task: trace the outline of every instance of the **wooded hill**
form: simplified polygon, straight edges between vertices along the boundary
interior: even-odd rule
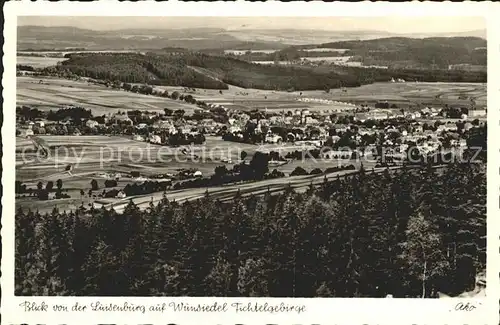
[[[486,40],[478,37],[435,37],[419,39],[417,38],[391,37],[370,40],[354,41],[343,41],[313,45],[309,45],[293,47],[280,51],[285,53],[289,50],[299,50],[316,48],[349,49],[342,55],[353,56],[353,61],[360,61],[367,65],[379,65],[388,66],[392,68],[436,68],[447,69],[449,65],[458,64],[487,65],[487,61]]]
[[[57,66],[44,69],[44,73],[68,76],[75,75],[100,79],[133,83],[147,83],[157,85],[180,86],[199,88],[227,89],[228,85],[233,85],[245,88],[250,88],[287,91],[327,89],[345,87],[354,87],[379,81],[388,81],[392,78],[403,78],[407,80],[453,82],[486,82],[486,73],[440,70],[403,70],[371,69],[344,67],[326,67],[322,70],[309,67],[272,65],[268,66],[255,64],[226,56],[217,56],[196,52],[183,52],[175,53],[170,50],[164,53],[160,52],[151,52],[144,55],[129,53],[100,53],[70,54],[68,59]]]
[[[103,209],[81,209],[71,212],[55,211],[45,215],[19,209],[16,214],[15,295],[88,296],[232,296],[311,297],[385,297],[388,293],[398,297],[436,297],[438,291],[451,295],[474,289],[476,274],[486,268],[486,179],[484,163],[455,163],[438,172],[428,166],[415,171],[404,168],[394,173],[387,171],[382,175],[363,171],[353,176],[326,181],[318,187],[312,187],[305,193],[296,193],[288,187],[283,194],[244,198],[239,194],[230,202],[222,203],[208,195],[202,199],[184,204],[169,201],[167,196],[158,204],[142,212],[131,202],[122,214]]]

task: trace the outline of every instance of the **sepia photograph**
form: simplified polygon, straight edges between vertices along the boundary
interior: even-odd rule
[[[486,296],[487,23],[485,17],[445,16],[309,17],[219,16],[193,17],[61,16],[17,16],[16,62],[15,159],[15,174],[15,258],[14,292],[15,296],[158,297],[403,298],[477,298]]]

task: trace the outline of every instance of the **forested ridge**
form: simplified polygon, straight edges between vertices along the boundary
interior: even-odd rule
[[[166,60],[154,55],[144,56],[146,55],[128,53],[126,54],[107,54],[82,54],[71,55],[69,60],[62,62],[63,63],[55,68],[60,71],[67,71],[83,77],[89,77],[104,80],[118,81],[130,83],[147,83],[159,85],[195,87],[199,88],[216,89],[225,89],[229,88],[223,83],[191,69],[185,64],[180,64],[174,60]],[[54,69],[49,67],[47,70]]]
[[[227,56],[217,56],[196,52],[181,51],[177,53],[157,51],[145,54],[121,53],[80,53],[68,55],[69,59],[54,67],[45,68],[43,72],[47,74],[55,74],[65,76],[75,75],[97,79],[133,83],[147,83],[155,85],[180,86],[199,88],[226,89],[231,85],[247,88],[288,91],[326,89],[346,87],[355,87],[379,81],[387,82],[393,78],[431,82],[437,81],[444,82],[486,82],[486,72],[451,71],[445,70],[418,70],[361,68],[332,66],[319,68],[299,66],[263,65],[251,63]],[[190,67],[204,68],[200,71]]]
[[[298,50],[306,48],[315,48],[348,49],[343,55],[354,56],[354,60],[359,60],[365,64],[384,65],[395,68],[402,67],[435,68],[448,69],[448,66],[454,64],[461,64],[486,65],[487,61],[486,40],[478,37],[436,37],[422,38],[391,37],[369,40],[356,40],[325,43],[317,45],[299,46],[281,51],[294,50]]]
[[[82,209],[72,212],[56,211],[43,215],[36,212],[19,210],[16,214],[15,295],[148,296],[249,296],[298,297],[382,297],[390,293],[396,297],[434,297],[438,291],[452,295],[473,289],[476,272],[484,270],[486,262],[486,177],[484,163],[454,163],[441,170],[425,166],[416,170],[404,168],[397,171],[374,174],[362,170],[354,176],[327,180],[318,187],[311,186],[306,193],[296,193],[288,187],[283,194],[243,197],[238,193],[231,202],[222,203],[208,196],[196,201],[181,203],[168,201],[168,195],[157,205],[141,211],[131,202],[122,214],[103,209]]]

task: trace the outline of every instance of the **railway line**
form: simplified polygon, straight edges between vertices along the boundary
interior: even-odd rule
[[[296,191],[305,191],[312,183],[314,187],[320,185],[326,177],[328,181],[338,177],[347,177],[359,173],[359,170],[350,170],[325,174],[296,176],[245,183],[234,184],[205,188],[185,189],[167,192],[167,199],[179,202],[203,198],[207,193],[212,198],[216,198],[223,202],[230,200],[239,192],[243,197],[253,195],[262,195],[268,192],[274,194],[282,192],[289,186]],[[150,203],[156,204],[163,199],[163,191],[155,193],[124,198],[108,204],[96,204],[97,208],[104,207],[108,209],[112,208],[121,214],[131,199],[141,210],[149,207]],[[384,172],[387,168],[375,168],[371,171],[366,171],[367,174],[377,173],[378,174]],[[404,167],[402,166],[388,167],[390,172],[393,172]],[[444,164],[432,167],[435,169],[440,169],[445,168]],[[419,166],[408,166],[409,169],[415,169]]]

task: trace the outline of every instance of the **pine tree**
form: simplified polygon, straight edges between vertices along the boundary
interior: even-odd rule
[[[145,286],[150,294],[162,296],[174,296],[179,295],[180,290],[179,285],[179,265],[172,259],[178,248],[179,243],[176,237],[177,233],[174,222],[174,206],[176,205],[169,202],[165,195],[156,207],[156,211],[152,213],[158,214],[158,219],[154,216],[144,216],[147,218],[152,218],[150,225],[150,229],[148,249],[152,255],[152,259],[149,268],[145,275]]]
[[[211,295],[219,297],[226,297],[231,292],[232,270],[232,265],[223,257],[224,253],[221,253],[217,258],[214,266],[211,272],[209,273],[204,281],[205,281],[210,291]]]
[[[71,244],[63,223],[66,221],[67,216],[53,213],[50,217],[50,224],[51,246],[52,253],[51,254],[52,259],[50,265],[53,267],[47,271],[51,274],[51,281],[53,284],[53,288],[50,294],[53,295],[67,295],[71,292],[68,290],[67,283],[71,273],[72,268],[71,261]]]
[[[450,293],[455,294],[473,289],[475,284],[475,275],[485,269],[485,263],[486,215],[486,186],[485,174],[480,170],[473,170],[475,166],[468,164],[457,164],[450,167],[449,172],[453,175],[447,178],[455,179],[455,184],[448,193],[449,197],[448,200],[449,212],[447,222],[448,227],[441,231],[448,237],[448,259],[454,270],[455,279],[453,282],[461,285],[451,288]]]
[[[87,230],[83,222],[77,214],[69,214],[68,219],[72,220],[71,222],[67,221],[66,230],[68,233],[69,241],[71,245],[70,251],[71,255],[70,263],[72,267],[72,273],[67,282],[67,286],[69,291],[76,295],[81,295],[83,292],[83,288],[85,284],[84,271],[84,267],[87,255],[90,253],[91,248],[92,238],[89,238]]]
[[[148,264],[146,248],[147,245],[145,236],[147,231],[147,228],[143,212],[131,200],[124,210],[123,216],[125,219],[125,231],[123,235],[128,241],[123,253],[124,257],[123,266],[124,271],[128,280],[128,285],[127,287],[130,295],[136,295],[141,294],[144,278],[145,268]]]
[[[122,271],[121,256],[117,255],[113,252],[112,247],[106,244],[102,240],[98,240],[89,255],[84,266],[85,274],[84,272],[85,282],[83,292],[85,295],[108,296],[121,296],[130,295],[129,285],[127,275]]]
[[[328,286],[326,282],[322,282],[320,286],[316,289],[316,297],[321,297],[328,298],[332,297],[332,293]]]
[[[138,277],[132,289],[135,295],[147,296],[150,292],[151,288],[151,282],[154,275],[151,271],[153,269],[158,269],[158,239],[162,237],[160,230],[160,220],[159,213],[157,213],[157,208],[151,201],[150,206],[146,211],[141,214],[141,231],[133,241],[131,248],[135,251],[141,251],[143,256],[133,255],[138,262],[136,266],[138,275]]]
[[[238,296],[238,285],[237,287],[239,269],[247,256],[251,256],[250,252],[252,244],[252,240],[254,237],[252,231],[252,222],[248,214],[242,198],[239,192],[238,192],[233,201],[233,207],[229,213],[224,216],[222,232],[224,245],[223,251],[226,255],[228,260],[231,264],[231,278],[229,291],[226,295],[231,296]]]
[[[345,206],[345,210],[340,213],[342,219],[346,224],[347,232],[344,234],[345,238],[341,260],[342,266],[341,276],[339,277],[340,285],[337,290],[347,297],[357,297],[359,293],[359,286],[361,274],[362,261],[362,256],[365,251],[366,241],[369,239],[365,206],[365,195],[362,184],[359,182],[359,178],[355,176],[350,181],[346,193],[340,203]]]
[[[296,252],[296,265],[295,269],[296,275],[296,296],[305,297],[314,297],[316,294],[316,289],[318,284],[332,276],[329,260],[332,256],[328,250],[328,244],[334,234],[331,230],[332,226],[333,212],[328,204],[320,200],[317,196],[313,195],[302,205],[303,208],[298,211],[299,222],[297,243]]]
[[[180,239],[179,249],[176,253],[176,258],[182,265],[179,272],[181,280],[181,288],[183,291],[179,294],[190,296],[202,296],[199,285],[202,278],[202,273],[199,269],[198,265],[202,265],[206,256],[203,256],[202,246],[198,229],[198,223],[200,219],[200,211],[195,203],[185,202],[182,207],[178,212],[180,216],[176,217],[178,222],[177,227],[179,233]]]
[[[273,256],[272,263],[272,268],[270,276],[274,281],[269,285],[272,296],[285,297],[295,297],[296,274],[295,274],[297,255],[296,257],[299,228],[299,219],[297,209],[295,202],[296,196],[292,189],[283,193],[283,200],[282,209],[279,205],[274,212],[274,223],[271,235]]]
[[[237,285],[239,294],[245,297],[264,297],[268,295],[267,281],[267,277],[265,265],[265,262],[259,259],[256,260],[252,258],[248,258],[239,268],[238,273],[238,281]]]
[[[33,288],[32,278],[28,275],[34,264],[34,252],[36,251],[35,232],[35,222],[33,213],[30,212],[25,214],[23,210],[19,208],[15,217],[15,295],[29,295],[33,294]]]
[[[52,268],[52,254],[51,231],[51,226],[50,224],[51,220],[50,215],[46,214],[46,215],[41,216],[39,225],[36,230],[35,236],[35,240],[38,244],[34,252],[34,263],[31,275],[35,280],[32,287],[33,289],[33,294],[38,295],[47,296],[51,294],[51,289],[49,286],[49,281],[51,276],[50,271]]]
[[[181,290],[179,287],[180,283],[178,265],[173,264],[165,264],[158,266],[153,269],[148,276],[149,281],[148,284],[149,291],[148,295],[159,296],[177,296]]]

